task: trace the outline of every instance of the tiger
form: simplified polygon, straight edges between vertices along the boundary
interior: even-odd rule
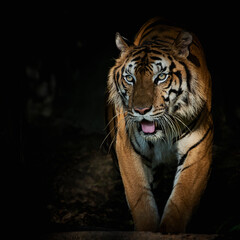
[[[127,201],[136,231],[148,231],[166,233],[184,233],[195,211],[206,188],[211,171],[212,159],[213,123],[211,111],[212,85],[211,76],[207,66],[205,54],[202,46],[195,34],[180,27],[163,22],[162,18],[154,17],[146,22],[139,30],[132,43],[117,33],[115,39],[116,46],[120,51],[119,56],[115,61],[115,65],[110,68],[107,81],[107,98],[106,102],[107,134],[110,148],[117,161]],[[159,165],[167,165],[171,162],[175,162],[174,175],[171,191],[165,204],[161,216],[153,193],[154,183],[154,173]]]

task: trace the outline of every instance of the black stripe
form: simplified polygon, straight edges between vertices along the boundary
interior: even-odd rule
[[[154,60],[162,60],[162,58],[154,56],[150,56],[151,59]]]
[[[146,156],[141,154],[136,148],[133,142],[132,143],[132,139],[130,137],[130,141],[133,148],[136,153],[141,156],[143,161],[146,166],[150,167],[152,163],[151,159],[147,158]]]
[[[153,70],[151,66],[152,65],[146,65],[145,67],[148,72],[149,70],[150,74]]]
[[[123,75],[125,68],[125,66],[123,66],[121,70],[122,75]]]
[[[178,166],[182,165],[184,162],[188,154],[191,150],[199,145],[207,136],[210,131],[213,127],[214,126],[210,126],[206,133],[205,134],[202,139],[201,139],[195,144],[189,148],[187,152],[183,155],[179,161]]]
[[[170,100],[168,95],[166,98],[163,96],[162,96],[165,102],[170,102],[168,101]]]
[[[171,64],[169,68],[169,69],[171,73],[173,69],[177,67],[176,66],[174,62],[171,62]],[[171,60],[172,60],[169,56],[168,58]]]
[[[156,63],[156,65],[160,66],[161,71],[165,71],[163,69],[162,63],[161,62],[157,62],[159,63]],[[166,70],[166,67],[165,68]]]
[[[169,93],[168,93],[170,97],[171,92],[172,93],[175,93],[177,97],[183,93],[183,91],[180,86],[178,90],[174,89],[170,89]]]
[[[126,87],[124,83],[126,82],[124,81],[122,81],[121,84],[124,90],[126,90],[127,87]]]
[[[186,73],[187,87],[190,92],[192,92],[191,89],[191,85],[190,87],[191,83],[191,77],[192,77],[190,72],[187,66],[184,62],[180,61],[179,63],[182,65],[183,65],[184,68]]]
[[[166,51],[166,52],[170,50],[170,48],[168,47],[161,47],[161,50]]]
[[[140,58],[142,57],[138,56],[136,57],[131,60],[132,62],[135,61],[142,59]]]
[[[155,146],[154,145],[151,141],[147,141],[149,148],[150,149],[151,149]]]
[[[196,43],[197,42],[193,40],[192,43],[198,48],[202,48]]]
[[[151,48],[150,52],[155,54],[162,55],[163,55],[163,53],[159,51],[152,49]]]
[[[185,104],[187,107],[189,104],[189,96],[187,96],[189,95],[185,96],[182,100]]]
[[[173,23],[168,20],[161,18],[157,18],[155,21],[150,24],[145,28],[143,33],[142,34],[140,44],[144,43],[143,41],[145,37],[151,33],[151,32],[155,31],[157,26],[161,26],[162,24],[162,29],[159,29],[159,31],[164,31],[166,29],[166,25],[169,26],[173,26],[177,25]],[[171,37],[171,38],[169,37],[169,39],[173,40],[175,39]]]
[[[194,164],[191,164],[187,166],[182,169],[181,168],[181,172],[182,172],[192,166]]]
[[[138,50],[132,54],[132,57],[134,57],[144,51],[144,49],[142,48],[139,50]]]
[[[200,67],[201,66],[199,60],[196,56],[191,53],[190,52],[187,58],[189,61],[193,63],[196,67]]]
[[[157,26],[158,25],[163,25],[164,29],[167,26],[175,26],[183,28],[185,26],[180,26],[182,25],[178,23],[180,22],[177,22],[167,19],[163,17],[156,17],[152,23],[147,26],[144,30],[144,32],[149,29]]]
[[[177,96],[178,91],[175,89],[170,89],[169,93],[168,93],[170,97],[171,92],[172,93],[175,93]]]
[[[152,160],[147,157],[139,152],[136,148],[141,149],[141,146],[137,139],[136,135],[134,133],[133,135],[134,139],[130,138],[130,141],[132,146],[137,154],[139,154],[142,158],[143,162],[146,166],[151,167],[152,165]]]
[[[126,93],[124,94],[121,90],[119,83],[118,83],[120,75],[118,71],[116,75],[116,71],[117,71],[119,67],[117,68],[115,68],[113,72],[114,78],[114,82],[116,86],[118,92],[122,100],[124,106],[126,107],[126,102],[125,104],[126,98]],[[122,74],[124,70],[124,66],[121,70]]]
[[[166,47],[168,46],[170,42],[165,40],[159,39],[159,37],[158,35],[155,39],[157,40],[155,41],[163,44],[161,45],[163,45]],[[167,43],[167,46],[166,44],[164,45],[165,44],[163,43]]]
[[[167,87],[164,87],[164,89],[168,89],[171,85],[173,80],[173,78],[171,78],[169,83]]]
[[[149,29],[161,24],[162,24],[163,20],[164,19],[158,18],[160,19],[157,19],[152,23],[147,26],[144,30],[145,34],[148,29],[149,31]],[[143,38],[144,37],[140,38],[143,39]]]
[[[137,140],[137,138],[135,134],[133,134],[134,140],[133,145],[134,143],[135,142],[138,148],[141,148],[141,146]]]
[[[116,75],[117,68],[115,68],[113,72],[114,80],[114,82],[116,86],[118,91],[119,91],[119,87],[118,83],[119,77],[119,73],[118,71]]]
[[[173,111],[174,113],[178,110],[180,109],[181,105],[182,104],[178,104],[174,106]]]
[[[117,82],[119,80],[119,76],[120,76],[119,72],[117,72],[116,78]]]
[[[133,57],[138,56],[136,55],[143,53],[141,52],[147,53],[151,53],[159,55],[163,55],[164,54],[160,51],[152,49],[146,48],[142,48],[133,53],[131,57]],[[136,59],[131,60],[134,61],[132,60],[136,61]],[[139,60],[138,58],[137,60]]]
[[[178,87],[181,87],[182,83],[182,75],[180,71],[175,71],[177,72],[173,73],[174,74],[177,76],[180,82],[180,86]]]
[[[157,29],[153,29],[155,28],[148,30],[150,31],[145,31],[150,27],[146,27],[148,28],[144,30],[144,33],[141,37],[140,45],[141,44],[142,45],[147,41],[144,41],[144,38],[152,32],[156,30]]]

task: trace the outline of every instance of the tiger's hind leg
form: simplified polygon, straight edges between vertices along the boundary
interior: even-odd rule
[[[179,165],[176,173],[174,182],[172,192],[168,200],[164,210],[160,225],[160,232],[165,233],[182,233],[186,231],[186,228],[189,221],[195,208],[198,204],[201,196],[206,186],[210,171],[211,162],[212,154],[212,137],[213,135],[211,127],[207,130],[203,131],[201,135],[198,131],[191,134],[191,137],[184,139],[179,143],[180,147],[184,148],[184,153],[182,149],[182,154],[179,160]]]

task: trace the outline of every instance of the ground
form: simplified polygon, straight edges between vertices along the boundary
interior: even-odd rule
[[[27,221],[38,231],[42,232],[83,231],[95,230],[110,231],[126,231],[133,230],[133,223],[127,205],[120,176],[118,171],[107,151],[100,147],[104,139],[104,135],[98,133],[88,134],[65,123],[54,122],[46,122],[42,125],[33,127],[28,131],[28,141],[26,141],[26,148],[25,160],[28,164],[27,177],[27,194],[30,199],[28,207],[30,217]],[[240,153],[238,148],[228,144],[219,146],[214,144],[214,158],[211,177],[208,186],[198,209],[193,218],[188,230],[189,232],[205,234],[232,234],[239,232],[240,222],[239,206],[240,198],[237,189],[239,185],[240,173]],[[167,190],[163,188],[163,193]]]

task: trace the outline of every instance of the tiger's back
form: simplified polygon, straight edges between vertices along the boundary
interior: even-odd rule
[[[194,210],[198,203],[207,183],[211,161],[212,124],[211,111],[211,79],[208,71],[202,46],[194,34],[185,31],[181,28],[162,24],[162,20],[158,18],[153,18],[143,25],[137,34],[133,44],[129,44],[117,33],[116,38],[116,44],[121,52],[120,56],[116,61],[115,66],[111,68],[108,80],[108,96],[107,114],[109,145],[119,165],[126,195],[135,225],[137,230],[159,230],[163,232],[184,232]],[[171,161],[175,161],[177,166],[172,191],[164,209],[163,215],[160,219],[157,206],[153,194],[153,182],[155,169],[160,164],[167,164]]]

